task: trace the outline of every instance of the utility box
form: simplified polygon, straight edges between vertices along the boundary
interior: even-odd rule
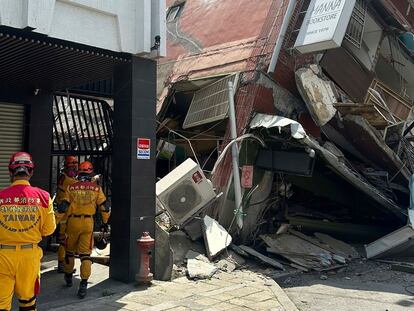
[[[0,25],[19,29],[23,29],[45,35],[54,38],[69,41],[118,52],[130,53],[135,55],[151,57],[166,56],[166,24],[165,20],[166,10],[165,0],[50,0],[1,0],[0,5]]]

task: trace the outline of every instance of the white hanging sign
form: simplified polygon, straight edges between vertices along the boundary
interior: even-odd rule
[[[340,47],[344,38],[355,4],[356,0],[312,0],[305,17],[304,21],[302,25],[294,47],[301,53],[308,53]]]

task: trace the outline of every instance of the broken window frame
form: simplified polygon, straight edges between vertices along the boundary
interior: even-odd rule
[[[168,10],[166,18],[166,22],[168,23],[175,22],[180,15],[181,15],[185,2],[183,2],[178,4],[177,4],[170,7]]]
[[[350,19],[346,33],[344,39],[357,48],[361,49],[364,35],[365,23],[367,15],[367,3],[363,0],[356,0],[355,6]]]

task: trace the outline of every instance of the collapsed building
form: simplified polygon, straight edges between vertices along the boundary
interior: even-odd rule
[[[414,169],[413,128],[413,31],[414,13],[411,1],[386,0],[376,1],[270,1],[208,1],[168,1],[167,22],[169,56],[158,63],[157,148],[157,177],[161,179],[188,158],[192,158],[212,181],[214,189],[222,195],[204,209],[205,213],[219,221],[239,243],[254,244],[262,234],[275,233],[283,223],[304,232],[321,232],[349,241],[369,243],[407,224],[410,193],[409,181]],[[236,206],[231,153],[227,147],[232,140],[229,112],[232,95],[229,82],[235,86],[234,99],[242,193],[241,206]],[[177,199],[169,209],[193,209],[188,201],[182,205]],[[331,15],[329,23],[322,18]]]

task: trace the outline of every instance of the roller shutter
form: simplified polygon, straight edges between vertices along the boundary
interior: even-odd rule
[[[24,127],[24,106],[14,104],[0,103],[0,190],[10,185],[8,169],[8,165],[9,159],[12,153],[22,150],[23,145]]]

